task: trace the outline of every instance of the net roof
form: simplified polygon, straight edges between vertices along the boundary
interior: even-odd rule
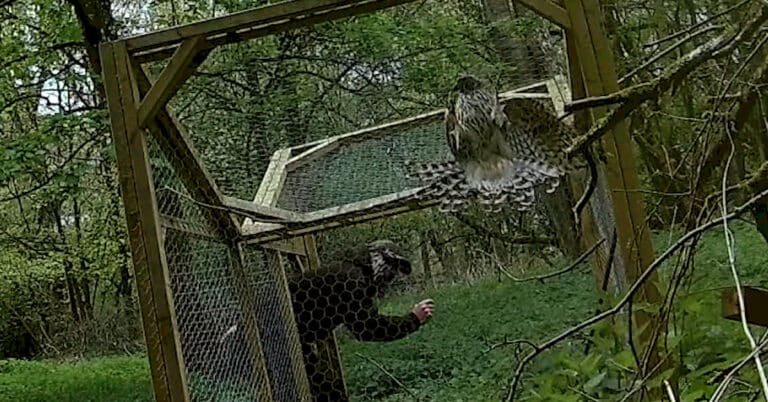
[[[491,22],[477,3],[457,0],[428,0],[395,7],[363,16],[323,23],[302,29],[217,48],[171,103],[182,124],[186,126],[209,171],[225,194],[252,201],[276,151],[415,116],[445,107],[448,90],[460,73],[472,73],[494,84],[500,92],[539,82],[564,72],[564,56],[558,50],[563,41],[559,29],[541,18],[522,12],[517,18]],[[386,135],[355,142],[346,142],[317,158],[288,172],[277,207],[305,212],[389,194],[416,185],[404,178],[404,160],[446,160],[449,156],[439,118],[426,123],[390,130]]]

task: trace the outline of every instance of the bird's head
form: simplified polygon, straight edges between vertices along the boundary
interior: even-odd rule
[[[474,76],[466,74],[461,76],[457,79],[456,83],[452,89],[453,91],[461,93],[465,93],[477,90],[483,88],[483,83],[479,79]]]

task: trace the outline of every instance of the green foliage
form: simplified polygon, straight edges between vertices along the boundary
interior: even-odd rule
[[[514,339],[539,339],[570,326],[588,315],[592,309],[592,278],[585,274],[574,274],[544,284],[485,281],[469,285],[460,285],[396,297],[384,304],[383,311],[392,314],[403,314],[415,303],[425,298],[432,298],[436,304],[436,312],[431,322],[406,339],[386,344],[367,344],[354,341],[346,337],[342,338],[340,345],[347,383],[356,400],[412,400],[412,397],[369,359],[381,365],[407,387],[422,397],[437,401],[465,401],[498,400],[510,380],[515,366],[514,347],[508,346],[489,350],[491,345]]]
[[[695,271],[691,277],[693,285],[684,289],[674,307],[674,321],[663,343],[665,355],[679,363],[679,370],[676,374],[680,391],[680,400],[688,401],[711,396],[720,382],[711,380],[738,362],[751,352],[740,323],[724,320],[720,314],[720,290],[732,284],[722,232],[713,232],[703,238],[698,249]],[[632,349],[628,347],[627,318],[623,317],[612,322],[607,321],[595,326],[595,332],[587,338],[591,346],[586,355],[583,347],[566,347],[544,357],[537,365],[540,374],[533,379],[534,386],[531,392],[535,399],[556,400],[565,394],[579,394],[602,400],[620,400],[629,390],[637,390],[641,383],[637,376],[637,361]],[[743,223],[730,225],[735,234],[737,264],[743,285],[760,286],[765,280],[766,253],[755,252],[767,246],[753,228]],[[744,370],[740,377],[741,381],[731,386],[725,399],[731,401],[748,401],[759,388],[756,372],[752,368]],[[659,386],[673,374],[668,370],[654,375],[643,383],[648,386]],[[655,236],[657,246],[674,241],[674,237],[665,234]],[[643,306],[646,311],[658,311],[658,306]]]
[[[69,355],[121,350],[139,337],[122,208],[103,95],[94,79],[94,45],[85,39],[72,4],[111,5],[103,32],[108,37],[185,23],[269,3],[249,0],[68,2],[40,0],[16,0],[0,9],[0,318],[0,355]],[[488,25],[481,1],[429,0],[217,49],[172,102],[214,177],[227,194],[251,200],[275,150],[444,107],[446,90],[460,72],[470,72],[497,82],[501,90],[518,83],[520,65],[531,60],[504,62],[491,44],[495,33],[513,43],[540,45],[549,56],[531,62],[552,72],[562,72],[559,38],[549,35],[550,25],[525,11],[515,20]],[[447,401],[497,398],[516,362],[511,346],[485,352],[487,344],[515,338],[541,339],[588,315],[594,306],[591,279],[579,273],[542,284],[480,283],[396,297],[386,307],[400,313],[419,298],[430,296],[438,300],[438,316],[423,332],[391,345],[366,345],[343,340],[344,357],[352,392],[363,399],[412,400],[411,396],[361,354],[382,364],[417,394]],[[702,116],[713,108],[707,99],[725,91],[712,77],[727,77],[746,66],[728,93],[749,89],[749,48],[742,48],[729,63],[712,63],[689,78],[673,97],[636,109],[630,122],[643,181],[653,226],[667,229],[690,209],[688,193],[700,159],[720,132],[709,132]],[[487,232],[544,237],[550,233],[516,214],[503,217],[468,213],[470,226],[431,210],[321,235],[322,261],[338,257],[349,246],[385,236],[405,243],[414,255],[435,255],[442,280],[460,282],[497,272],[497,262],[524,271],[544,259],[545,246],[511,245]],[[747,353],[739,324],[723,321],[718,314],[718,288],[732,284],[721,232],[704,238],[674,308],[673,323],[665,343],[670,355],[681,358],[681,400],[710,394],[714,385],[708,379]],[[440,123],[432,127],[392,134],[384,141],[343,148],[291,174],[286,189],[296,190],[292,208],[301,210],[328,207],[406,188],[400,162],[408,158],[439,160],[447,157]],[[526,382],[525,397],[531,400],[610,400],[636,384],[634,355],[626,346],[626,323],[619,321],[603,324],[537,359]],[[0,394],[13,400],[114,400],[115,394],[130,400],[150,400],[148,378],[136,360],[104,359],[75,364],[9,362],[0,367]],[[687,28],[737,1],[653,1],[651,5],[637,1],[604,2],[606,22],[622,73],[627,73],[661,50],[646,43]],[[736,258],[743,282],[766,286],[764,242],[747,225],[738,225]],[[759,135],[745,138],[743,172],[733,172],[735,181],[766,158],[766,146]],[[755,384],[754,372],[746,369],[732,392],[749,391]],[[667,59],[660,60],[625,83],[653,78]],[[671,54],[688,52],[716,31],[691,39]],[[717,22],[740,24],[749,6]],[[670,283],[672,262],[661,271],[665,286]],[[701,188],[713,190],[720,180],[714,174]],[[167,174],[156,158],[152,170],[159,176]],[[670,373],[663,373],[648,380],[658,384]],[[657,247],[668,243],[667,234],[656,238]]]
[[[437,307],[434,318],[418,332],[404,339],[389,343],[360,343],[344,335],[339,342],[348,387],[355,400],[411,401],[415,398],[396,382],[393,376],[421,399],[450,402],[498,400],[504,393],[520,356],[514,346],[498,345],[506,340],[526,339],[537,342],[555,335],[593,314],[595,305],[592,276],[585,272],[568,274],[543,282],[485,281],[411,292],[387,298],[381,305],[382,313],[402,314],[420,299],[433,298]],[[682,362],[679,378],[680,400],[688,401],[710,396],[718,383],[709,380],[745,356],[748,350],[740,324],[722,319],[718,308],[719,288],[728,284],[728,277],[718,266],[726,257],[721,234],[713,233],[701,240],[700,254],[707,257],[698,261],[696,288],[686,290],[675,307],[676,321],[666,341],[667,352]],[[592,398],[616,402],[637,385],[635,356],[627,344],[626,316],[594,325],[594,331],[567,341],[538,357],[529,367],[523,382],[523,400],[579,401]],[[63,389],[64,400],[97,400],[109,390],[126,387],[119,395],[129,395],[128,400],[150,400],[149,379],[144,358],[110,358],[89,360],[77,364],[44,362],[27,363],[15,361],[0,363],[0,392],[8,388],[17,401],[44,400],[42,396]],[[753,284],[764,275],[765,253],[754,252],[766,246],[748,225],[735,225],[737,256],[745,284]],[[739,382],[732,385],[727,401],[747,401],[758,382],[754,369],[748,366],[739,375]],[[649,379],[647,384],[660,383],[671,374],[665,371]],[[670,240],[666,233],[654,237],[659,248]],[[28,375],[34,368],[40,378],[28,384]],[[386,369],[392,377],[381,370],[377,364]],[[530,350],[523,345],[522,354]]]
[[[61,363],[47,362],[30,362],[18,360],[0,360],[0,393],[4,400],[23,402],[47,402],[51,401],[72,402],[79,402],[83,401],[96,402],[106,401],[125,402],[153,401],[148,361],[145,357],[120,356],[99,358],[82,362]]]

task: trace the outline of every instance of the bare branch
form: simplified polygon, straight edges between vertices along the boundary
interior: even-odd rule
[[[595,251],[601,244],[605,242],[605,238],[602,238],[594,244],[574,261],[564,268],[557,271],[541,275],[534,276],[526,278],[516,278],[510,275],[506,275],[516,283],[517,282],[542,281],[551,278],[556,277],[569,272],[575,269]]]
[[[587,133],[578,137],[565,151],[570,157],[607,133],[632,112],[645,102],[659,98],[669,90],[673,90],[693,71],[706,62],[730,54],[737,45],[750,40],[758,30],[768,19],[768,7],[761,7],[762,11],[742,28],[736,27],[696,48],[665,69],[663,74],[649,82],[636,85],[609,95],[583,99],[566,105],[566,110],[572,112],[586,108],[609,105],[618,103],[619,105],[594,124]]]
[[[373,364],[380,370],[414,398],[417,400],[420,400],[419,396],[394,376],[379,363],[373,359],[367,356],[363,355],[359,353],[354,353],[359,357],[363,358],[367,360]]]

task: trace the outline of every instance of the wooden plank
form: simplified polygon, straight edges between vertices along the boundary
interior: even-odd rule
[[[243,244],[229,244],[229,253],[232,264],[232,271],[235,278],[234,283],[238,296],[238,301],[244,324],[245,335],[249,346],[249,358],[255,372],[258,400],[273,401],[273,392],[264,354],[257,317],[257,309],[262,307],[257,299],[246,269],[247,264],[244,257]]]
[[[745,316],[747,323],[764,327],[768,327],[768,291],[748,286],[741,286],[742,296],[743,294]],[[734,287],[723,291],[721,296],[723,317],[729,320],[741,321],[737,289]]]
[[[384,137],[391,134],[439,121],[443,118],[446,109],[440,109],[403,119],[342,134],[311,142],[301,145],[305,148],[308,145],[313,147],[331,141],[344,141],[348,142],[357,141],[362,141],[367,139]]]
[[[166,258],[162,243],[159,214],[154,191],[147,146],[143,133],[137,125],[135,86],[131,79],[129,57],[124,43],[100,45],[103,73],[118,167],[118,173],[130,240],[132,259],[139,295],[142,319],[149,357],[156,401],[189,401],[186,372],[182,354],[174,305],[169,288],[170,280]]]
[[[284,149],[278,156],[272,176],[270,178],[270,183],[265,192],[261,201],[261,204],[267,206],[275,206],[279,200],[287,176],[287,172],[285,166],[290,155],[290,149]]]
[[[324,10],[342,5],[345,1],[337,0],[306,0],[285,2],[264,6],[224,16],[208,19],[198,22],[190,23],[132,37],[126,40],[129,51],[136,52],[180,42],[191,37],[233,32],[253,26]]]
[[[642,193],[628,190],[642,188],[635,165],[632,143],[626,122],[622,122],[608,135],[603,138],[608,168],[606,169],[609,186],[612,192],[619,245],[624,251],[628,280],[631,284],[655,258],[649,230],[646,223],[645,205]],[[581,63],[587,96],[597,96],[612,93],[619,90],[617,73],[610,43],[602,29],[602,14],[597,0],[570,0],[565,2],[572,17],[574,37],[579,44],[579,59]],[[641,291],[649,301],[659,300],[660,293],[656,286],[658,278],[655,274]],[[605,114],[606,108],[593,109],[595,120]]]
[[[255,225],[243,225],[243,239],[250,244],[258,244],[289,236],[296,236],[314,233],[336,227],[356,224],[389,216],[393,216],[430,207],[436,205],[438,201],[430,199],[417,199],[413,196],[422,189],[418,188],[362,201],[325,209],[304,214],[304,220],[288,225],[275,224]]]
[[[207,39],[208,46],[214,47],[230,43],[235,43],[258,37],[300,28],[324,22],[367,13],[416,1],[414,0],[298,0],[279,3],[224,16],[141,35],[127,39],[130,50],[141,62],[157,60],[168,57],[175,45],[183,40],[193,36],[204,35]]]
[[[571,26],[571,22],[568,14],[565,8],[561,5],[552,0],[512,0],[523,5],[553,23],[563,28],[569,29]]]
[[[338,148],[339,142],[331,138],[324,141],[301,153],[300,154],[290,158],[286,163],[285,167],[288,172],[291,172],[301,165],[305,164],[327,154],[332,151]]]
[[[304,245],[303,237],[292,237],[294,238],[283,239],[275,241],[268,243],[260,244],[263,248],[281,252],[281,253],[302,256],[306,256],[306,251]]]
[[[301,219],[300,214],[295,212],[271,206],[260,205],[253,202],[242,200],[234,197],[222,196],[223,206],[231,210],[242,212],[249,215],[268,220],[274,220],[293,221]]]
[[[138,121],[139,127],[145,127],[148,120],[152,119],[159,109],[163,108],[178,90],[194,72],[199,65],[203,62],[209,53],[209,51],[200,51],[206,39],[200,35],[186,40],[179,46],[169,63],[163,70],[156,81],[147,92],[142,101],[138,111]]]
[[[615,220],[613,224],[617,239],[616,255],[623,263],[624,272],[615,272],[617,281],[627,287],[635,283],[655,258],[646,217],[643,193],[629,190],[641,188],[635,164],[631,140],[627,124],[623,121],[612,130],[611,134],[603,137],[602,141],[606,162],[605,177],[612,201]],[[619,88],[612,47],[603,29],[602,13],[598,0],[566,0],[565,5],[571,20],[571,28],[568,32],[572,37],[575,47],[587,96],[598,96],[616,92]],[[637,312],[634,317],[636,339],[643,354],[642,376],[650,375],[649,369],[660,373],[673,365],[669,359],[659,361],[658,343],[653,337],[659,323],[656,315],[646,312]],[[641,287],[635,298],[638,302],[658,303],[662,300],[658,286],[658,275],[655,271]],[[605,115],[607,109],[603,107],[592,109],[593,122]],[[654,388],[649,391],[651,398],[659,399],[661,393],[660,388]],[[605,269],[595,265],[595,274]],[[597,253],[595,260],[603,254]],[[602,224],[594,220],[596,226]],[[639,397],[646,396],[644,391]]]
[[[182,182],[193,198],[197,201],[214,206],[214,208],[206,208],[204,215],[210,222],[211,226],[222,231],[222,235],[228,239],[235,239],[239,237],[239,221],[225,210],[215,207],[223,207],[223,197],[220,190],[202,162],[198,152],[188,135],[170,110],[164,107],[157,112],[154,120],[149,123],[150,131],[167,160],[171,163]],[[135,72],[140,93],[145,94],[149,91],[152,85],[146,71],[142,68],[135,68]]]
[[[546,85],[549,96],[552,102],[557,116],[559,117],[564,115],[564,107],[565,103],[570,97],[569,90],[564,78],[561,74],[547,81]],[[567,116],[565,121],[572,125],[572,120],[571,116]]]
[[[603,199],[607,193],[600,193],[602,183],[597,183],[591,199],[582,213],[581,224],[582,247],[588,247],[603,238],[611,238],[613,234],[613,224],[601,228],[595,217],[597,216],[604,222],[608,221],[608,216],[600,213],[601,209],[595,208],[598,204],[602,205],[607,204],[611,207],[612,200],[609,195],[607,200]],[[582,71],[579,61],[577,45],[572,34],[566,32],[566,49],[569,62],[569,75],[570,87],[564,100],[568,102],[586,97],[586,90],[584,86]],[[615,252],[612,260],[614,264],[608,263],[611,258],[610,251],[610,242],[606,242],[592,254],[593,275],[598,293],[602,292],[603,287],[608,285],[605,281],[607,267],[612,266],[613,278],[621,278],[616,273],[623,270],[623,260]],[[579,132],[585,132],[590,126],[590,117],[587,110],[581,110],[568,117]],[[574,194],[583,194],[586,188],[587,174],[577,172],[571,176],[570,184]],[[603,175],[605,168],[598,163],[598,175]]]
[[[504,95],[510,95],[516,93],[533,93],[531,90],[536,89],[540,90],[534,93],[543,93],[546,92],[546,81],[540,81],[510,90],[510,91],[503,92],[501,97],[504,97]]]
[[[269,301],[277,304],[288,340],[291,345],[288,364],[295,380],[293,384],[301,401],[311,401],[309,382],[307,377],[292,305],[291,297],[285,272],[285,264],[282,252],[288,252],[294,254],[306,254],[302,239],[288,239],[281,237],[268,244],[263,244],[266,267],[274,281],[277,293],[277,298]],[[287,148],[276,151],[271,158],[269,165],[252,204],[267,208],[272,208],[276,205],[286,177],[285,165],[292,151]],[[243,224],[243,228],[251,226],[256,227],[273,224],[255,223],[250,219],[246,219]],[[300,214],[291,212],[295,221]]]
[[[270,162],[258,189],[253,202],[260,205],[271,205],[271,199],[267,199],[267,195],[270,189],[274,187],[273,182],[275,179],[283,176],[282,168],[285,160],[289,158],[291,153],[290,149],[279,149],[273,153]]]
[[[310,389],[309,380],[307,377],[301,345],[292,305],[292,301],[285,272],[286,261],[281,252],[266,250],[264,253],[268,268],[275,279],[278,293],[278,302],[280,306],[279,313],[281,317],[281,321],[285,323],[290,346],[289,359],[288,363],[295,378],[294,386],[296,387],[297,395],[300,401],[304,402],[308,402],[313,400]]]

